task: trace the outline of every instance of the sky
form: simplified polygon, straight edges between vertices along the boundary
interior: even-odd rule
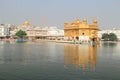
[[[0,24],[8,24],[19,25],[23,24],[23,22],[27,20],[29,21],[31,25],[43,27],[44,26],[55,26],[62,29],[64,28],[64,22],[70,22],[70,23],[76,20],[76,19],[80,19],[82,21],[85,17],[87,20],[88,24],[90,24],[92,23],[92,19],[94,18],[98,21],[98,25],[100,29],[105,29],[120,28],[120,0],[0,0]]]

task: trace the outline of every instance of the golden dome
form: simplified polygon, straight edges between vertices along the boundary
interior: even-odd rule
[[[97,23],[97,20],[95,19],[93,19],[93,23]]]
[[[79,18],[78,20],[77,18],[76,23],[79,24],[80,22]]]
[[[29,21],[25,21],[24,24],[25,26],[29,26],[30,25]]]
[[[85,18],[84,17],[83,22],[87,22],[87,19]]]
[[[73,25],[76,23],[76,22],[75,21],[70,24]]]

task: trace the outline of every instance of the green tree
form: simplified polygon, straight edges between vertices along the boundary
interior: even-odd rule
[[[25,31],[19,30],[15,35],[19,37],[20,38],[22,38],[27,35]]]
[[[112,41],[117,41],[118,40],[116,35],[114,33],[110,33],[109,36],[109,40]]]
[[[109,34],[108,33],[104,33],[103,35],[102,33],[102,39],[106,41],[110,40],[109,39]]]
[[[107,34],[109,33],[105,33],[103,34],[102,35],[102,39],[106,41],[117,41],[118,40],[116,34],[112,33]]]

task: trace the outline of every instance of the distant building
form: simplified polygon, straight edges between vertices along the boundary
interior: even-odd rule
[[[48,33],[47,31],[47,36],[49,36],[51,38],[56,39],[54,38],[61,39],[64,37],[64,30],[60,29],[59,29],[56,27],[50,27],[47,29]]]
[[[48,35],[51,36],[58,36],[59,35],[57,27],[50,27],[46,30],[48,31]]]
[[[9,25],[5,24],[0,24],[0,38],[2,39],[8,37],[10,33],[9,32]]]
[[[43,28],[31,26],[29,22],[27,21],[26,21],[22,24],[24,25],[20,25],[17,27],[17,31],[16,28],[14,32],[16,32],[20,30],[20,29],[26,32],[27,34],[26,38],[30,39],[28,40],[42,39],[52,39],[63,38],[64,34],[64,30],[59,29],[56,27],[43,27]]]
[[[87,24],[87,20],[85,19],[82,20],[84,21],[80,21],[78,18],[77,20],[69,24],[70,23],[66,22],[64,24],[64,36],[70,40],[74,40],[85,41],[89,41],[91,39],[97,39],[98,37],[98,25],[96,20],[94,19],[93,18],[93,23],[91,24]]]
[[[17,31],[17,27],[13,25],[9,25],[9,36],[12,38],[15,34]]]

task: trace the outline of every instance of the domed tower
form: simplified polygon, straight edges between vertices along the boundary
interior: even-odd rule
[[[81,23],[79,19],[77,19],[76,22],[76,24],[80,24]]]
[[[93,24],[93,25],[97,26],[97,20],[95,19],[92,20]]]
[[[30,25],[29,21],[25,21],[23,25],[25,26],[29,26]]]
[[[85,17],[83,20],[84,25],[85,24],[87,24],[87,19]]]

